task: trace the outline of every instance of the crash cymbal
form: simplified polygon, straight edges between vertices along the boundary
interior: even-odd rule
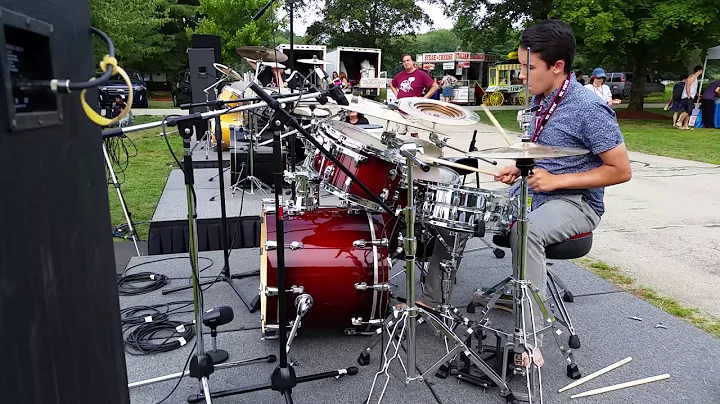
[[[538,159],[564,157],[582,155],[589,153],[589,151],[584,149],[554,146],[546,146],[531,142],[520,142],[507,147],[486,149],[468,153],[468,157],[475,157],[493,159],[508,159],[512,160],[531,159]]]
[[[245,60],[251,63],[262,63],[263,66],[265,66],[273,68],[285,69],[287,67],[286,66],[280,63],[271,61],[270,62],[266,61],[254,60],[246,57]]]
[[[461,126],[459,125],[471,125],[480,122],[479,116],[474,112],[466,108],[451,103],[419,97],[400,98],[399,103],[400,110],[404,113],[416,119],[423,119],[438,124]]]
[[[216,63],[212,63],[215,68],[215,69],[222,73],[235,80],[242,80],[242,76],[237,72],[233,69],[226,66],[222,64]]]
[[[288,60],[288,56],[284,54],[281,50],[271,49],[260,46],[244,46],[236,49],[236,52],[239,56],[257,60],[261,60],[265,62],[278,62],[282,63]]]
[[[299,63],[315,65],[326,65],[333,64],[332,62],[326,61],[320,59],[319,60],[315,54],[312,59],[298,59],[297,62]]]
[[[344,110],[353,111],[384,120],[430,132],[439,133],[437,130],[411,120],[407,119],[399,112],[390,108],[387,104],[377,102],[360,97],[349,95],[347,96],[350,101],[349,105],[338,105],[339,108]]]

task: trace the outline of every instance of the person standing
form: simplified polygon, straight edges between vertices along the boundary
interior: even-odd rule
[[[684,108],[682,100],[682,96],[688,75],[685,74],[680,76],[678,83],[675,84],[672,91],[672,98],[670,101],[670,108],[673,112],[673,127],[675,127],[678,121],[678,117],[681,115]]]
[[[716,97],[720,97],[720,80],[716,80],[709,84],[702,94],[701,106],[704,128],[715,128],[714,120],[715,108],[715,101]]]
[[[437,83],[425,72],[417,69],[411,55],[404,54],[402,60],[404,70],[397,74],[391,82],[391,89],[398,99],[409,97],[422,97],[425,89],[428,89],[424,96],[426,98],[430,98],[434,95],[438,88]]]
[[[682,96],[682,104],[683,110],[676,127],[685,130],[692,130],[689,126],[690,117],[694,107],[694,101],[697,95],[697,91],[699,82],[698,77],[702,74],[703,70],[702,66],[699,65],[694,67],[694,73],[688,76]]]
[[[604,83],[606,78],[606,74],[602,68],[596,68],[589,79],[589,83],[583,86],[594,93],[600,99],[604,102],[609,105],[613,105],[612,96],[610,88]]]
[[[583,85],[586,85],[585,79],[583,78],[583,74],[581,70],[578,70],[576,73],[577,81]],[[592,81],[589,83],[592,84]]]

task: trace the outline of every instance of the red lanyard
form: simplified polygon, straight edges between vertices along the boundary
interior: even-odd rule
[[[538,139],[540,134],[544,129],[547,123],[556,110],[558,105],[562,100],[566,94],[569,87],[570,81],[570,77],[568,77],[563,83],[560,89],[555,95],[552,101],[547,110],[542,109],[538,112],[538,116],[541,116],[539,120],[535,123],[535,130],[533,135],[531,141],[534,142]]]

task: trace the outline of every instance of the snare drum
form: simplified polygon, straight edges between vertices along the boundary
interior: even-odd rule
[[[517,211],[517,198],[508,196],[507,191],[495,191],[456,185],[449,186],[422,180],[416,182],[416,206],[418,220],[425,223],[461,232],[474,232],[477,224],[482,220],[485,224],[485,231],[494,234],[505,234],[509,232],[511,223],[515,220]]]
[[[238,112],[236,113],[224,114],[220,116],[222,136],[222,142],[223,150],[228,150],[231,141],[230,126],[240,127],[244,125],[244,121],[242,112]],[[243,90],[247,87],[248,83],[246,82],[236,82],[225,86],[218,97],[218,100],[229,101],[243,98]],[[215,119],[210,119],[210,128],[212,135],[213,143],[217,146],[217,141],[215,133]],[[242,103],[237,103],[226,104],[226,108],[233,108],[239,106],[248,104],[250,102]]]
[[[331,144],[329,151],[375,195],[388,202],[399,188],[402,177],[402,168],[404,160],[396,153],[387,148],[380,140],[362,129],[350,124],[338,121],[327,121],[320,126],[320,130],[325,133]],[[323,186],[326,190],[342,199],[361,206],[369,210],[380,211],[382,207],[377,203],[342,171],[334,165],[323,155],[316,156],[316,161],[314,165],[323,182]]]
[[[361,331],[368,327],[353,325],[353,319],[361,318],[362,322],[385,317],[381,310],[387,310],[390,292],[371,289],[373,285],[389,281],[389,267],[386,248],[369,245],[371,240],[380,238],[384,224],[380,216],[365,212],[350,214],[347,209],[333,208],[321,208],[298,215],[285,215],[284,222],[285,245],[301,241],[302,248],[284,249],[285,265],[285,286],[287,290],[294,285],[304,287],[304,292],[312,296],[315,303],[302,319],[302,328],[345,330],[346,334]],[[264,204],[262,213],[261,240],[262,251],[260,267],[261,327],[264,336],[277,336],[279,311],[277,293],[277,253],[264,247],[267,240],[276,240],[276,216],[273,204]],[[290,321],[297,315],[293,295],[288,295],[286,309]],[[369,246],[364,248],[356,247],[357,240],[365,240]]]

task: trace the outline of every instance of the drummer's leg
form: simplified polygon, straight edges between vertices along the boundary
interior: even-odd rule
[[[549,201],[529,213],[526,264],[526,277],[539,292],[540,297],[544,300],[546,296],[546,287],[547,277],[545,247],[547,245],[564,241],[574,236],[592,231],[598,225],[600,218],[590,206],[583,199],[581,195],[573,195]],[[517,224],[512,229],[510,240],[513,254],[512,261],[514,273],[517,273],[517,247],[518,243]],[[536,327],[543,327],[544,322],[538,306],[533,300],[533,311]],[[532,332],[532,323],[528,314],[525,323],[528,332]],[[529,314],[530,307],[526,305],[525,310]]]
[[[443,296],[442,280],[443,278],[443,268],[441,264],[444,260],[451,261],[453,257],[452,251],[455,241],[455,237],[450,235],[450,231],[444,229],[438,228],[437,231],[444,241],[444,243],[436,239],[434,243],[433,252],[427,270],[427,274],[425,280],[423,293],[419,301],[430,307],[437,307],[442,304]],[[462,252],[464,251],[466,243],[469,238],[469,234],[461,233],[456,233],[458,238],[456,256],[454,267],[450,279],[450,291],[452,290],[457,270],[460,265]],[[449,303],[452,301],[448,295]],[[450,248],[445,247],[446,243]]]

